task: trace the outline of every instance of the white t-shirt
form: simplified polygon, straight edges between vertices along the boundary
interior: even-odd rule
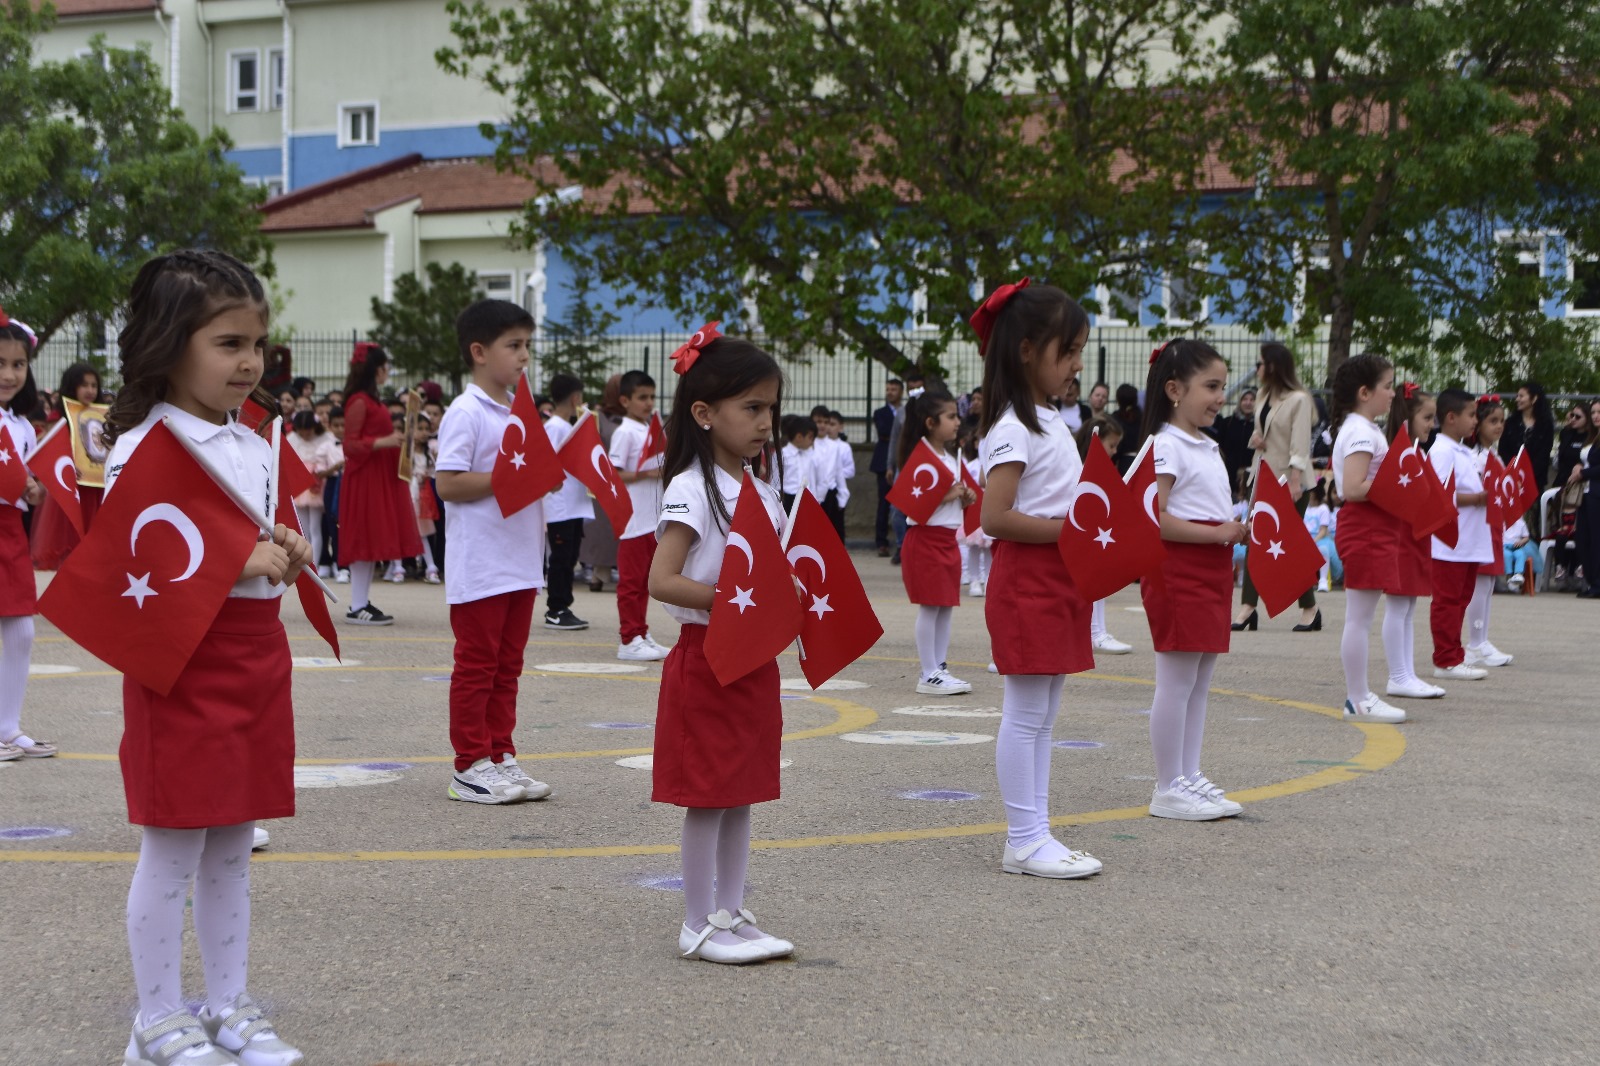
[[[957,500],[950,500],[940,504],[926,523],[918,523],[908,518],[908,525],[913,526],[921,524],[959,529],[963,523],[964,506]],[[958,485],[961,480],[961,459],[954,454],[942,453],[940,457]],[[934,451],[940,451],[935,445]]]
[[[1530,537],[1528,526],[1522,517],[1518,517],[1503,531],[1502,542],[1505,547],[1510,547],[1522,540]]]
[[[1175,518],[1190,521],[1224,522],[1229,520],[1234,505],[1226,467],[1221,458],[1218,443],[1206,436],[1193,437],[1169,423],[1158,432],[1153,443],[1154,469],[1157,476],[1168,475],[1176,479],[1167,496],[1166,512]]]
[[[37,435],[31,423],[24,417],[16,414],[8,409],[0,408],[0,422],[8,431],[12,441],[18,450],[18,454],[11,456],[11,462],[23,462],[34,450],[37,443]],[[0,501],[1,502],[25,511],[29,509],[24,498],[20,497],[14,501]],[[69,432],[65,428],[60,432]]]
[[[343,462],[342,446],[332,433],[326,431],[308,440],[301,437],[298,432],[288,432],[288,439],[292,449],[312,474],[319,475],[317,486],[301,494],[295,501],[298,506],[316,509],[324,507],[323,488],[326,482],[319,476]]]
[[[1083,421],[1081,411],[1076,403],[1064,403],[1058,412],[1061,420],[1074,435],[1081,429]]]
[[[797,495],[802,488],[810,488],[819,501],[826,492],[825,488],[819,487],[813,453],[816,447],[815,443],[809,449],[801,449],[792,443],[784,445],[781,453],[782,465],[782,492],[788,495]]]
[[[854,450],[849,441],[837,439],[831,442],[839,453],[840,459],[840,479],[838,487],[838,501],[841,508],[846,506],[850,498],[849,482],[856,476],[856,468],[854,456]]]
[[[641,466],[640,460],[649,431],[649,424],[626,416],[615,429],[610,444],[609,457],[616,470],[631,473],[661,469],[664,463],[664,454],[655,455]],[[626,485],[633,507],[632,515],[625,529],[617,539],[631,539],[655,532],[663,496],[662,483],[658,478],[634,480]]]
[[[1065,517],[1082,471],[1082,463],[1073,437],[1053,407],[1036,405],[1035,415],[1041,430],[1036,434],[1027,431],[1010,406],[1001,414],[985,438],[982,447],[983,468],[986,478],[996,467],[1020,461],[1025,466],[1019,481],[1014,509],[1030,516],[1057,519]]]
[[[1304,515],[1304,525],[1308,532],[1315,538],[1321,529],[1326,527],[1330,535],[1334,529],[1331,509],[1325,504],[1309,505]]]
[[[1384,432],[1371,420],[1353,411],[1348,415],[1339,429],[1334,444],[1331,461],[1336,489],[1341,497],[1345,497],[1344,471],[1346,459],[1353,454],[1364,453],[1372,455],[1368,472],[1368,480],[1376,473],[1389,449]]]
[[[595,517],[594,503],[583,483],[568,473],[561,487],[543,499],[546,523],[553,523],[575,519],[589,520]],[[559,449],[576,429],[563,418],[553,415],[545,423],[545,428],[553,449]]]
[[[692,467],[675,476],[665,488],[658,530],[663,533],[668,523],[680,523],[689,527],[695,535],[681,572],[684,577],[715,587],[727,545],[727,530],[708,498],[706,481],[699,469]],[[743,484],[718,466],[715,470],[716,486],[732,520]],[[781,499],[771,485],[758,479],[753,479],[775,529],[781,534],[785,520]],[[709,613],[663,603],[668,615],[683,624],[709,624]]]
[[[444,502],[447,541],[453,563],[445,568],[446,599],[449,604],[469,603],[510,592],[544,587],[543,569],[545,549],[544,501],[537,501],[508,518],[503,517],[493,494],[471,502]],[[510,416],[510,406],[500,404],[475,384],[469,384],[447,409],[438,431],[439,453],[437,471],[492,473]]]
[[[1436,560],[1466,563],[1487,563],[1493,560],[1493,549],[1485,504],[1459,507],[1457,544],[1452,548],[1436,537],[1432,538],[1432,557]],[[1470,447],[1439,433],[1428,458],[1442,483],[1447,483],[1454,472],[1456,493],[1479,493],[1484,491],[1481,460]]]
[[[163,418],[171,418],[174,431],[183,434],[194,443],[216,471],[251,504],[258,516],[269,517],[268,499],[272,449],[270,444],[230,416],[228,423],[217,425],[164,402],[155,405],[140,425],[118,436],[107,459],[105,470],[105,496],[109,496],[125,465],[153,426]],[[269,599],[282,597],[285,586],[271,584],[265,576],[237,581],[228,594],[236,598]]]
[[[839,490],[842,481],[841,458],[837,446],[840,442],[825,438],[819,434],[814,440],[813,446],[808,452],[813,480],[809,485],[820,500],[830,491]]]

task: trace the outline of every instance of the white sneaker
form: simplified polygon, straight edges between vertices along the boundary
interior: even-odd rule
[[[239,1059],[214,1044],[203,1022],[185,1009],[181,1009],[164,1018],[158,1019],[142,1031],[139,1027],[140,1018],[136,1017],[124,1059],[124,1066],[236,1066]]]
[[[1004,849],[1002,868],[1004,872],[1022,874],[1054,879],[1078,879],[1098,874],[1103,868],[1103,864],[1091,855],[1069,849],[1066,858],[1053,861],[1034,859],[1033,855],[1046,843],[1054,838],[1048,837],[1019,849],[1011,846],[1008,841]]]
[[[651,634],[645,634],[643,638],[646,643],[651,647],[662,653],[661,657],[664,658],[673,649],[669,646],[664,646],[655,641]]]
[[[1522,589],[1525,583],[1525,575],[1519,573],[1511,575],[1507,579],[1507,587],[1513,593],[1518,592]]]
[[[667,652],[649,641],[643,636],[637,636],[629,642],[618,646],[617,659],[627,661],[658,661],[666,658]]]
[[[1347,699],[1344,704],[1342,716],[1346,721],[1395,724],[1406,721],[1406,712],[1384,702],[1372,693],[1355,706]]]
[[[973,690],[971,684],[955,677],[941,669],[930,676],[919,681],[916,687],[917,693],[926,695],[949,696],[969,693]]]
[[[521,785],[514,784],[503,776],[497,766],[489,758],[481,758],[466,770],[456,772],[447,791],[449,798],[470,802],[488,804],[503,804],[515,802],[525,797],[525,792]]]
[[[991,661],[986,668],[987,672],[994,674],[998,674],[998,669],[995,662]]]
[[[240,994],[218,1015],[212,1014],[208,1008],[201,1013],[200,1020],[216,1046],[228,1052],[243,1066],[298,1066],[305,1061],[299,1050],[281,1039],[248,995]]]
[[[969,595],[973,597],[984,597],[986,594],[986,583],[982,581],[974,580],[970,583],[968,590]]]
[[[253,831],[253,837],[252,850],[254,851],[266,848],[270,842],[270,836],[267,830],[256,826]]]
[[[1481,680],[1487,676],[1487,670],[1468,665],[1465,661],[1461,664],[1446,668],[1435,668],[1432,675],[1437,678],[1459,680]]]
[[[1478,645],[1468,646],[1465,650],[1466,657],[1463,664],[1469,666],[1496,668],[1510,665],[1515,657],[1511,655],[1500,651],[1487,641]]]
[[[351,579],[349,570],[341,568],[337,572],[335,578],[336,583],[341,584],[349,584]]]
[[[385,576],[383,580],[390,583],[400,584],[405,582],[406,578],[404,570],[391,570]]]
[[[1228,798],[1223,789],[1212,782],[1202,773],[1198,773],[1188,780],[1190,787],[1226,811],[1226,816],[1230,817],[1240,814],[1243,809],[1242,805]]]
[[[1148,810],[1152,816],[1179,820],[1194,821],[1216,820],[1239,812],[1231,811],[1212,799],[1205,791],[1197,788],[1189,781],[1181,777],[1176,779],[1165,789],[1158,787],[1154,790]]]
[[[1095,638],[1092,643],[1094,651],[1114,655],[1129,654],[1133,650],[1132,646],[1119,640],[1107,633]]]
[[[534,779],[521,768],[514,756],[506,755],[496,768],[508,783],[522,788],[524,792],[523,798],[527,800],[541,800],[551,795],[552,789],[548,784]]]
[[[1421,680],[1420,678],[1412,677],[1401,682],[1397,682],[1391,679],[1386,685],[1386,694],[1390,696],[1415,699],[1432,699],[1442,697],[1445,693],[1444,689]]]
[[[330,579],[334,576],[332,567],[327,565],[318,566],[317,574],[324,579]]]

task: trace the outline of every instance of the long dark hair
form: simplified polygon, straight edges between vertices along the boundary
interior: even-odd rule
[[[102,386],[103,380],[99,370],[93,364],[86,362],[77,362],[69,366],[62,375],[55,405],[58,410],[65,411],[63,400],[68,397],[76,400],[76,392],[89,377],[93,377],[98,390]]]
[[[166,399],[169,377],[183,359],[190,336],[226,310],[245,305],[255,305],[265,318],[269,312],[265,291],[251,268],[228,254],[211,250],[183,249],[152,259],[141,268],[130,291],[126,322],[118,337],[123,382],[104,422],[107,442],[143,422],[154,406]],[[258,383],[250,398],[270,412],[277,401]]]
[[[1401,426],[1406,427],[1409,434],[1412,421],[1423,403],[1432,398],[1432,394],[1425,391],[1414,383],[1406,383],[1396,389],[1385,427],[1386,438],[1391,444],[1397,435]],[[1413,441],[1415,445],[1423,441]],[[1410,396],[1405,395],[1409,388]]]
[[[36,352],[33,337],[21,324],[8,320],[6,324],[0,327],[0,340],[11,340],[22,344],[28,365],[23,385],[9,403],[9,409],[14,413],[25,417],[33,413],[38,404],[38,390],[32,367],[33,360]]]
[[[1171,381],[1186,383],[1217,361],[1227,363],[1212,346],[1201,340],[1185,338],[1176,338],[1166,343],[1148,370],[1141,434],[1148,437],[1158,432],[1171,420],[1175,404],[1166,394],[1166,384]]]
[[[711,435],[695,423],[692,407],[697,402],[714,404],[740,395],[772,379],[778,382],[778,397],[772,413],[773,434],[770,461],[777,464],[777,474],[781,478],[781,458],[778,437],[784,380],[782,370],[772,356],[748,340],[723,336],[714,340],[703,349],[689,370],[679,378],[671,412],[665,426],[667,441],[662,478],[665,483],[684,470],[697,469],[704,479],[708,502],[724,529],[732,519],[716,486],[715,455]],[[756,460],[753,474],[764,480],[773,472],[767,469],[768,453]]]
[[[1479,432],[1486,416],[1495,408],[1499,408],[1504,412],[1504,404],[1501,397],[1497,394],[1485,394],[1477,399],[1475,412],[1476,418],[1476,427],[1473,434],[1466,442],[1469,446],[1477,447],[1482,445]],[[1494,446],[1498,448],[1498,440]],[[1502,428],[1502,440],[1504,432]]]
[[[1535,424],[1544,426],[1554,433],[1555,425],[1555,420],[1550,402],[1544,386],[1535,380],[1526,380],[1521,387],[1528,392],[1532,401],[1532,408]]]
[[[1113,417],[1102,414],[1094,416],[1082,425],[1075,436],[1080,458],[1086,460],[1090,446],[1098,439],[1107,439],[1114,437],[1120,440],[1125,436],[1124,427]]]
[[[1079,304],[1059,288],[1048,285],[1034,285],[1014,293],[995,318],[987,343],[983,347],[983,405],[981,429],[985,436],[1007,408],[1014,410],[1019,421],[1031,434],[1041,432],[1036,414],[1032,385],[1022,359],[1022,344],[1026,340],[1039,355],[1055,340],[1065,349],[1088,329],[1088,316]]]
[[[1331,436],[1335,440],[1346,416],[1354,410],[1361,388],[1375,389],[1381,381],[1384,372],[1391,369],[1391,364],[1384,357],[1371,353],[1362,353],[1350,357],[1337,368],[1331,379],[1332,404],[1330,414]]]
[[[944,404],[955,405],[955,398],[942,389],[929,388],[908,403],[899,440],[899,449],[896,459],[896,469],[903,469],[917,443],[927,436],[927,421],[938,416]],[[934,446],[936,452],[943,451],[944,446]]]
[[[349,398],[358,391],[377,399],[376,377],[379,370],[389,364],[389,358],[383,347],[367,342],[360,342],[352,356],[344,390],[347,407]]]
[[[1293,354],[1287,346],[1276,342],[1266,342],[1261,345],[1260,352],[1263,374],[1258,376],[1258,383],[1270,396],[1305,391],[1297,376]]]

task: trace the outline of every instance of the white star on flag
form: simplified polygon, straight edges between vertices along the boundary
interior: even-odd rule
[[[11,460],[10,453],[4,450],[0,450],[0,464],[8,464]]]
[[[740,588],[736,585],[736,595],[730,598],[729,603],[738,606],[742,615],[747,607],[752,607],[756,605],[752,597],[753,588],[749,589]]]
[[[1098,534],[1094,539],[1104,549],[1116,542],[1110,529],[1100,528]]]
[[[919,486],[913,486],[911,493],[914,498],[920,497],[923,491]]]
[[[1408,474],[1403,473],[1399,475],[1399,483],[1401,487],[1409,486],[1412,480]]]
[[[510,463],[520,471],[526,464],[524,453],[520,452],[515,452]]]
[[[819,620],[823,617],[825,613],[831,613],[833,609],[828,602],[829,596],[825,595],[821,596],[817,596],[813,593],[813,603],[808,610],[816,614]]]
[[[121,596],[135,598],[137,606],[142,609],[144,600],[148,597],[158,595],[149,585],[150,573],[137,578],[131,574],[126,574],[130,586]]]
[[[1286,554],[1281,541],[1270,541],[1267,552],[1276,559]]]

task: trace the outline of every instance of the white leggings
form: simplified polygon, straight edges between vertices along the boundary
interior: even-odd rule
[[[184,1007],[181,977],[182,941],[186,900],[193,880],[193,921],[202,956],[208,1005],[215,1012],[246,989],[250,922],[249,867],[255,822],[193,830],[145,827],[127,903],[127,929],[140,1009],[140,1024],[146,1026]]]
[[[1469,648],[1489,642],[1489,630],[1490,614],[1495,582],[1494,575],[1479,574],[1476,579],[1473,595],[1465,612],[1466,631],[1465,644]]]
[[[1092,641],[1101,639],[1107,635],[1106,616],[1106,600],[1095,600],[1092,606],[1090,632]]]
[[[296,510],[303,534],[311,549],[312,569],[316,568],[320,561],[323,547],[323,531],[322,527],[324,511],[322,507],[301,507],[296,504]]]
[[[1347,699],[1354,705],[1366,699],[1371,692],[1367,677],[1369,662],[1369,639],[1378,604],[1386,596],[1381,590],[1351,589],[1346,591],[1346,612],[1340,647],[1347,688]],[[1411,634],[1411,624],[1416,602],[1414,597],[1388,596],[1389,603],[1383,628],[1383,642],[1392,680],[1415,676]]]
[[[7,740],[21,733],[20,717],[25,695],[34,634],[34,621],[30,615],[0,617],[0,740]]]
[[[919,605],[915,623],[915,637],[923,680],[932,677],[947,659],[954,608]]]
[[[1062,675],[1008,675],[1004,677],[1002,717],[996,744],[996,763],[999,786],[1006,810],[1009,844],[1018,849],[1050,836],[1048,813],[1053,732],[1066,676]]]
[[[973,544],[964,546],[964,570],[968,575],[970,581],[979,582],[987,582],[991,564],[991,550],[989,546]]]
[[[1389,667],[1389,680],[1396,684],[1414,683],[1420,680],[1415,673],[1414,646],[1414,618],[1418,597],[1387,596],[1382,629],[1383,642]]]
[[[1217,659],[1217,653],[1179,652],[1156,652],[1156,687],[1150,718],[1150,736],[1156,767],[1158,787],[1167,788],[1176,778],[1199,775],[1209,687]]]

